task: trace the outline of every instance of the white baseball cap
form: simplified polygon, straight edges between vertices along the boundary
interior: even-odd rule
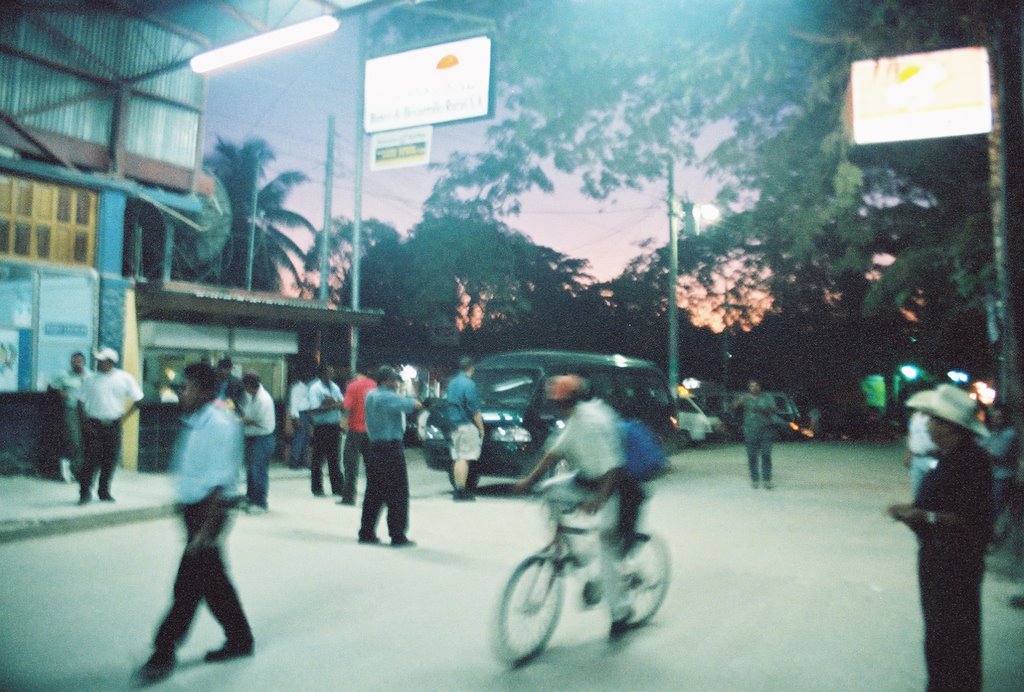
[[[93,356],[98,361],[109,361],[115,364],[118,363],[119,357],[117,352],[111,348],[107,347],[104,347],[93,352]]]

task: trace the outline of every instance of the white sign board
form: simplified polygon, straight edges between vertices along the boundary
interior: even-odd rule
[[[399,53],[369,60],[365,63],[364,100],[364,127],[367,134],[485,116],[489,111],[491,55],[491,41],[487,36],[468,39]]]
[[[912,140],[950,136],[988,133],[992,126],[992,119],[988,54],[983,48],[964,48],[854,62],[851,69],[852,111],[854,141],[859,144]]]
[[[371,158],[370,167],[372,171],[376,171],[420,165],[425,165],[429,163],[433,128],[429,126],[373,134],[371,141]]]

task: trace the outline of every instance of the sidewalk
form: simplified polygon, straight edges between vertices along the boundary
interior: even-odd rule
[[[111,491],[117,502],[101,502],[95,499],[87,505],[78,506],[78,484],[24,476],[0,476],[0,544],[30,538],[165,517],[174,514],[174,491],[172,475],[161,473],[141,473],[120,469],[115,472]],[[271,478],[292,478],[309,474],[307,469],[292,469],[272,463],[270,470]]]

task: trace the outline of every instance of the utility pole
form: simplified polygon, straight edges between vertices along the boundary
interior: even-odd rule
[[[363,180],[364,112],[365,66],[365,35],[367,31],[366,12],[359,14],[357,53],[357,75],[355,132],[354,147],[354,196],[352,256],[351,266],[352,278],[351,309],[356,313],[360,308],[360,273],[362,248],[361,225],[361,204]],[[350,354],[349,363],[350,375],[354,376],[357,370],[359,346],[359,326],[353,323],[350,327]]]
[[[320,302],[327,302],[329,295],[329,234],[332,227],[332,190],[333,186],[335,119],[334,115],[328,115],[327,150],[325,169],[324,212],[323,227],[320,242],[320,275],[319,298]]]
[[[260,173],[259,153],[254,151],[253,172],[251,203],[251,213],[249,223],[249,230],[246,269],[246,291],[252,291],[252,281],[254,258],[258,196],[258,189]]]
[[[669,247],[669,273],[667,303],[668,327],[668,376],[670,389],[674,398],[679,380],[678,349],[678,297],[677,293],[678,273],[678,217],[676,211],[676,201],[674,189],[674,160],[669,156],[667,167],[668,195]]]

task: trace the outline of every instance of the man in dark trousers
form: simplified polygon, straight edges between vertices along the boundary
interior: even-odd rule
[[[387,522],[392,547],[407,547],[415,544],[407,538],[409,499],[408,478],[402,440],[404,435],[403,414],[410,414],[422,408],[422,404],[414,398],[398,395],[397,390],[401,381],[400,375],[392,368],[384,366],[375,375],[378,386],[366,395],[365,408],[367,433],[370,441],[369,454],[365,461],[367,476],[367,482],[358,537],[360,544],[377,544],[376,527],[382,508],[386,505],[388,509]]]
[[[348,414],[347,431],[343,452],[344,482],[343,498],[338,504],[355,505],[356,488],[359,474],[359,461],[362,456],[364,465],[369,451],[369,439],[366,432],[365,411],[365,400],[368,393],[377,387],[377,383],[369,376],[369,369],[364,366],[357,369],[357,376],[346,386],[343,403],[344,407]]]
[[[919,543],[918,570],[921,604],[925,628],[925,651],[929,691],[981,692],[982,684],[981,588],[985,565],[985,550],[991,534],[991,504],[992,478],[989,456],[976,442],[989,433],[978,419],[976,402],[964,392],[950,385],[941,385],[934,389],[916,394],[906,401],[909,408],[929,414],[928,431],[937,448],[938,464],[924,476],[913,504],[892,505],[887,511],[891,517],[906,524],[916,534]]]
[[[188,631],[200,602],[204,600],[225,632],[226,641],[222,648],[208,652],[204,660],[214,662],[252,655],[254,649],[253,636],[234,587],[227,574],[221,553],[221,545],[227,532],[230,511],[236,500],[243,458],[243,429],[238,417],[215,404],[216,373],[208,364],[197,363],[184,368],[184,389],[179,400],[183,410],[182,429],[173,452],[172,465],[178,475],[178,497],[186,531],[187,541],[174,584],[172,606],[155,635],[153,655],[136,673],[137,682],[150,684],[169,676],[175,666],[175,649]]]

